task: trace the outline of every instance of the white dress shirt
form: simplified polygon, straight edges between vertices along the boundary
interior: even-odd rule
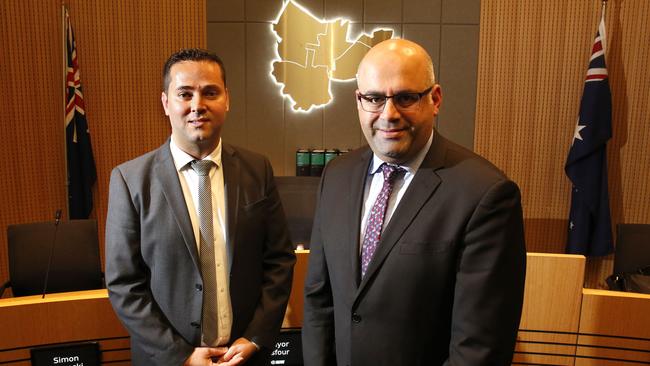
[[[230,339],[233,316],[229,288],[229,272],[226,246],[227,240],[225,205],[224,180],[221,157],[222,145],[220,140],[218,147],[202,160],[211,160],[215,163],[210,170],[214,231],[215,266],[216,272],[218,317],[217,318],[217,338],[214,344],[202,344],[206,346],[214,346],[227,344]],[[200,252],[198,201],[198,174],[191,168],[190,163],[196,159],[183,151],[171,139],[170,149],[179,178],[191,221],[197,245],[197,251]]]
[[[430,148],[435,131],[433,131],[428,141],[422,149],[412,160],[401,165],[394,165],[404,169],[407,172],[395,182],[390,196],[387,205],[382,228],[382,232],[388,223],[421,164]],[[376,154],[373,154],[373,160],[369,167],[368,175],[365,186],[361,220],[359,253],[361,253],[365,231],[369,215],[376,200],[382,188],[384,180],[382,172],[380,168],[384,161],[379,158]]]

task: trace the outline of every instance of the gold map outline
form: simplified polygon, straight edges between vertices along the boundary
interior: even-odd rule
[[[275,56],[271,63],[270,77],[280,88],[281,95],[290,100],[292,110],[298,112],[309,112],[315,108],[321,108],[331,103],[333,99],[332,90],[332,82],[348,82],[354,80],[357,66],[363,56],[374,44],[392,37],[394,30],[384,27],[373,29],[370,35],[362,31],[355,39],[351,39],[350,20],[340,17],[329,20],[317,18],[307,9],[293,0],[287,0],[283,5],[275,20],[271,25],[271,30],[276,39]]]

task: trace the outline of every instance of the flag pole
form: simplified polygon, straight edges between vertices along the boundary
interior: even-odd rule
[[[65,176],[65,202],[68,219],[70,219],[69,200],[69,189],[67,149],[66,124],[67,91],[67,21],[66,17],[67,13],[67,8],[64,2],[62,5],[62,50],[63,72],[63,116],[62,120],[63,124],[63,136]]]
[[[606,9],[607,1],[609,0],[602,0],[601,15],[601,22],[599,22],[599,29],[598,29],[601,35],[601,39],[604,55],[606,59],[607,49],[607,38],[605,26],[606,19]]]

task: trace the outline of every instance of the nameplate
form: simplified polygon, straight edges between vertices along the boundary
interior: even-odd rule
[[[56,346],[34,348],[30,350],[31,358],[31,364],[34,366],[100,366],[100,355],[98,343],[79,343],[77,344],[71,344]]]
[[[286,366],[299,366],[303,365],[302,353],[301,334],[300,329],[293,330],[288,330],[282,330],[275,344],[275,347],[271,354],[270,360],[270,365],[277,366],[275,365]]]

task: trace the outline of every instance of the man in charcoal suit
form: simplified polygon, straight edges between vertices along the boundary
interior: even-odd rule
[[[358,69],[357,107],[362,131],[369,145],[331,161],[323,173],[310,246],[311,250],[306,280],[303,337],[304,360],[306,366],[427,365],[509,365],[512,358],[522,306],[525,274],[525,248],[519,187],[488,161],[441,136],[434,128],[434,120],[440,108],[442,97],[440,86],[436,84],[431,59],[419,45],[405,40],[388,40],[377,45],[366,54]]]

